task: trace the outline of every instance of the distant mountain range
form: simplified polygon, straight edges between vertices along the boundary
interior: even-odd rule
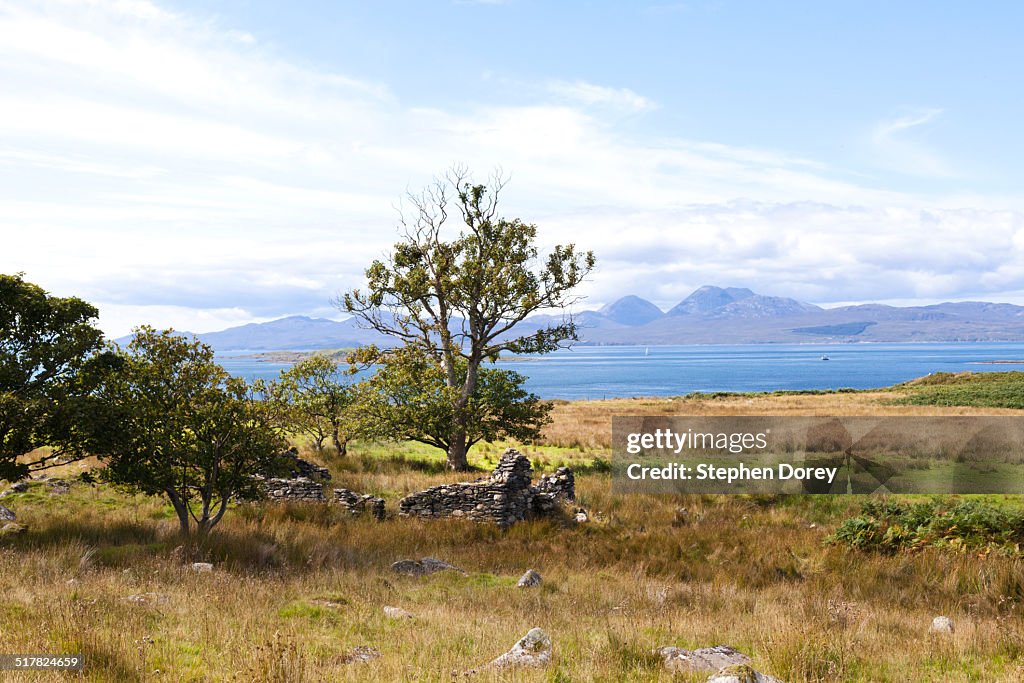
[[[1024,341],[1024,306],[978,302],[945,303],[926,306],[902,307],[868,304],[827,309],[788,298],[762,295],[745,288],[702,286],[666,312],[639,296],[628,295],[596,311],[583,311],[575,315],[583,343],[625,345],[783,343],[818,342],[857,342]],[[293,316],[265,323],[255,323],[197,336],[220,352],[315,349],[352,347],[370,343],[387,344],[389,340],[370,330],[363,329],[353,320],[339,321]],[[520,323],[522,333],[562,320],[561,316],[534,316]]]

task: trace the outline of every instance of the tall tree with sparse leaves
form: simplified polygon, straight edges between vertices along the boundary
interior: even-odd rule
[[[496,176],[487,184],[474,183],[465,169],[457,168],[419,195],[409,195],[410,208],[401,217],[402,239],[385,259],[374,261],[366,271],[367,287],[346,293],[335,303],[373,329],[417,349],[438,364],[451,406],[451,426],[446,441],[449,468],[468,470],[469,427],[482,364],[496,359],[504,351],[520,354],[546,353],[577,339],[577,329],[568,312],[560,323],[519,335],[514,328],[528,316],[548,310],[565,311],[580,298],[572,293],[595,266],[593,252],[578,252],[574,245],[558,246],[541,258],[536,246],[537,226],[515,218],[500,217],[497,203],[505,181]],[[448,238],[451,221],[462,225],[457,235]]]

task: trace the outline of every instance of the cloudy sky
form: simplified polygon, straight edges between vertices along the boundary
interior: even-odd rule
[[[596,252],[599,268],[585,288],[590,308],[633,292],[668,308],[702,283],[739,286],[827,305],[873,300],[903,303],[979,299],[1024,303],[1024,89],[1022,83],[1024,4],[905,2],[575,2],[434,0],[358,2],[279,2],[275,0],[104,0],[12,3],[0,2],[0,272],[18,272],[56,294],[80,296],[100,306],[103,329],[116,336],[143,322],[201,332],[295,313],[340,318],[328,301],[335,293],[360,284],[362,269],[396,240],[396,206],[404,191],[419,189],[457,162],[485,176],[498,166],[512,179],[504,194],[505,212],[538,224],[542,248],[571,240]]]

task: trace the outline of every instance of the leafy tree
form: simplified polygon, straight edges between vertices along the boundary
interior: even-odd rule
[[[576,326],[569,314],[560,323],[518,336],[513,328],[531,314],[551,309],[564,310],[579,299],[571,293],[594,267],[593,252],[578,253],[573,245],[557,246],[538,263],[535,225],[498,216],[498,197],[505,183],[497,176],[489,186],[471,182],[465,169],[457,169],[421,194],[410,196],[411,210],[402,215],[401,226],[404,238],[385,259],[374,261],[366,271],[367,289],[347,292],[335,303],[370,327],[417,349],[439,367],[446,389],[444,400],[451,402],[450,431],[445,439],[449,468],[466,470],[474,408],[472,398],[477,392],[482,364],[505,351],[523,354],[548,352],[577,339]],[[449,241],[443,235],[453,214],[463,226],[459,234]]]
[[[262,401],[253,400],[247,383],[230,375],[213,360],[213,349],[195,340],[189,340],[170,331],[159,332],[142,326],[122,354],[123,370],[110,378],[104,387],[104,396],[110,406],[107,425],[100,425],[91,443],[107,465],[103,475],[107,480],[152,495],[165,495],[175,510],[182,534],[189,534],[193,521],[200,534],[205,534],[222,519],[230,499],[256,499],[263,494],[260,482],[253,475],[276,475],[282,465],[280,455],[287,445],[272,424],[271,414]]]
[[[381,365],[376,373],[362,383],[365,387],[358,405],[369,433],[416,441],[449,451],[455,420],[455,390],[447,386],[443,370],[431,357],[414,346],[386,353],[378,352]],[[467,449],[480,441],[494,441],[508,436],[525,443],[537,437],[542,427],[549,422],[550,404],[522,388],[526,378],[519,373],[488,367],[480,367],[475,389],[466,406],[465,441]],[[465,366],[465,361],[460,359],[458,363]]]
[[[26,282],[18,275],[0,275],[0,479],[14,480],[27,474],[84,455],[83,430],[100,407],[93,393],[104,372],[114,365],[112,355],[103,352],[103,335],[94,325],[98,312],[95,307],[78,298],[63,298],[50,295],[37,285]],[[27,463],[22,456],[44,446],[52,447],[50,451]]]
[[[308,435],[312,439],[317,450],[323,450],[324,442],[329,438],[338,453],[343,456],[347,453],[347,443],[361,431],[359,414],[355,407],[356,390],[351,383],[342,378],[337,362],[321,353],[305,359],[282,371],[278,380],[270,383],[257,385],[256,391],[265,395],[268,401],[276,403],[285,426]]]

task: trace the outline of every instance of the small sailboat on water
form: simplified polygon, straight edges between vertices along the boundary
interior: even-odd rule
[[[825,361],[829,361],[830,359],[827,355],[823,354],[820,358],[820,360]]]

